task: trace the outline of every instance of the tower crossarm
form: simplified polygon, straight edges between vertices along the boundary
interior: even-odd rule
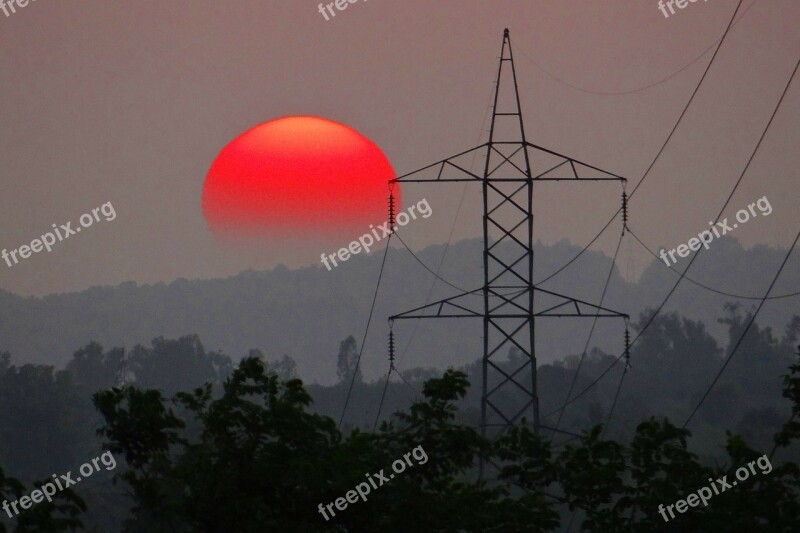
[[[479,182],[483,180],[482,176],[467,169],[472,166],[471,160],[474,156],[487,148],[488,143],[485,143],[419,169],[403,175],[395,179],[390,181],[390,183],[429,182]]]
[[[389,317],[389,320],[401,319],[424,318],[482,318],[484,314],[482,307],[483,303],[482,296],[484,288],[480,288],[447,298],[395,315]],[[473,302],[468,301],[472,295]]]
[[[507,287],[513,291],[501,294],[496,288],[489,288],[490,310],[494,318],[515,318],[524,319],[536,317],[628,318],[627,314],[619,312],[581,300],[540,288],[534,288],[535,292],[547,295],[547,303],[545,308],[532,313],[516,302],[528,292],[527,288]],[[482,297],[484,289],[480,288],[433,302],[390,317],[389,320],[404,319],[443,318],[483,318],[484,314]]]
[[[506,142],[496,141],[482,144],[398,177],[389,183],[460,182],[481,182],[485,179],[492,182],[563,181],[616,181],[627,182],[626,178],[577,159],[528,142]],[[487,158],[490,153],[501,162],[486,171],[486,178],[470,170],[472,160],[477,153]],[[513,158],[522,152],[531,166],[530,175]],[[494,175],[502,168],[507,171],[509,166],[514,170],[513,175]]]
[[[534,291],[548,296],[546,309],[534,312],[534,316],[539,317],[582,317],[615,318],[623,318],[628,319],[629,315],[622,313],[600,306],[595,305],[588,302],[536,287]],[[538,298],[540,302],[544,298]]]
[[[525,142],[526,148],[532,161],[541,160],[548,160],[548,164],[542,164],[532,177],[533,181],[567,181],[571,180],[588,181],[616,181],[627,182],[626,178],[584,162],[531,143]]]

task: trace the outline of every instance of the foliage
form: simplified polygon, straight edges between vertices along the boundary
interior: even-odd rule
[[[715,479],[763,454],[748,447],[742,438],[729,433],[726,446],[729,464],[715,467],[703,466],[688,448],[691,432],[654,417],[640,423],[629,445],[603,439],[602,426],[594,426],[555,455],[552,445],[522,424],[493,441],[483,438],[474,428],[457,423],[457,401],[465,397],[469,384],[464,373],[452,370],[425,382],[423,396],[406,412],[398,412],[375,432],[356,431],[343,436],[332,419],[308,411],[311,401],[300,380],[281,381],[259,358],[246,358],[224,383],[222,396],[214,398],[210,384],[175,396],[172,402],[199,423],[203,431],[193,440],[182,431],[189,423],[176,416],[160,393],[127,387],[96,393],[95,402],[107,422],[100,431],[111,450],[125,455],[130,469],[120,476],[132,487],[135,506],[128,531],[412,531],[554,531],[561,523],[559,512],[579,513],[582,532],[696,531],[791,531],[800,513],[800,469],[793,463],[783,463],[712,499],[707,507],[693,508],[666,524],[657,508],[683,499]],[[326,521],[318,511],[318,504],[331,504],[381,468],[390,473],[391,463],[419,445],[429,460],[411,467],[368,496]],[[786,379],[785,393],[798,411],[799,364]],[[798,438],[790,423],[775,441],[785,448]],[[474,469],[481,457],[494,482],[480,480]]]
[[[16,533],[57,533],[82,529],[83,525],[79,517],[86,509],[85,502],[70,488],[56,493],[52,501],[43,501],[24,511],[18,503],[17,508],[20,512],[14,521],[15,525],[12,531]],[[18,501],[22,496],[30,495],[30,491],[41,486],[51,480],[46,479],[33,484],[32,489],[27,489],[21,482],[14,478],[7,476],[0,467],[0,502],[9,504],[9,511],[0,511],[3,515],[0,519],[0,533],[5,533],[9,530],[4,524],[7,512],[14,512],[9,503]]]
[[[23,531],[60,531],[79,527],[81,521],[101,531],[115,531],[131,506],[122,493],[129,490],[133,504],[126,531],[247,531],[267,527],[283,531],[554,531],[574,520],[574,531],[790,531],[800,518],[798,468],[795,463],[800,446],[800,362],[784,377],[782,401],[778,369],[786,368],[800,328],[800,318],[793,318],[781,339],[754,324],[720,382],[696,418],[694,437],[665,419],[649,418],[654,411],[684,418],[721,363],[724,353],[700,324],[667,312],[657,318],[634,348],[633,365],[620,398],[614,426],[626,431],[609,439],[593,422],[606,420],[606,401],[616,384],[611,377],[569,408],[561,427],[584,432],[579,440],[563,446],[538,438],[523,424],[490,443],[475,428],[479,393],[467,387],[480,376],[480,363],[436,377],[435,370],[411,369],[405,375],[418,399],[407,404],[409,384],[390,381],[383,412],[399,411],[372,433],[350,427],[371,427],[384,382],[362,383],[357,374],[351,407],[342,429],[336,426],[346,387],[310,386],[318,407],[296,376],[295,362],[289,357],[269,362],[256,350],[235,369],[227,355],[206,351],[195,335],[169,341],[160,338],[126,352],[92,343],[77,352],[65,371],[39,365],[13,366],[7,353],[0,355],[0,464],[12,466],[15,478],[30,480],[73,469],[95,454],[99,445],[93,434],[98,425],[111,450],[128,463],[118,471],[120,484],[98,491],[79,485],[52,504],[41,503],[5,524]],[[669,505],[770,450],[774,445],[783,459],[769,475],[757,476],[666,524],[657,511],[659,504]],[[431,457],[425,465],[415,466],[326,523],[316,506],[332,502],[418,445]],[[569,385],[575,364],[540,366],[542,398],[560,400]],[[596,352],[587,356],[576,391],[604,370],[615,357]],[[340,344],[341,377],[352,376],[359,350],[351,337]],[[724,322],[735,340],[751,316],[732,305]],[[0,492],[13,500],[27,491],[0,476]],[[487,482],[477,481],[478,458],[483,457]],[[86,398],[97,389],[109,389],[95,396],[95,412]],[[727,425],[736,431],[725,436],[720,429]],[[509,360],[521,357],[511,350]]]
[[[358,365],[358,360],[359,354],[357,344],[354,337],[351,335],[341,342],[337,359],[337,376],[340,383],[349,383],[353,378],[356,383],[360,383],[363,381],[360,367]]]

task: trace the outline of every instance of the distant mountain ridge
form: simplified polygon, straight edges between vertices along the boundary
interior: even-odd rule
[[[94,340],[108,348],[146,343],[158,336],[170,338],[197,332],[208,350],[220,350],[237,359],[253,348],[259,348],[272,360],[286,353],[296,359],[299,373],[307,382],[334,383],[338,343],[352,333],[360,343],[365,327],[382,253],[355,256],[343,266],[328,272],[322,265],[291,270],[282,266],[266,271],[246,271],[230,278],[188,281],[180,278],[168,284],[139,285],[130,281],[115,287],[94,287],[81,292],[24,298],[0,289],[0,349],[11,352],[14,363],[37,362],[63,366],[75,350]],[[406,250],[391,248],[362,363],[365,378],[373,379],[388,367],[386,352],[387,316],[424,305],[432,278]],[[481,357],[481,321],[443,319],[405,322],[395,325],[400,367],[461,365]],[[786,252],[760,245],[745,251],[734,238],[716,239],[712,253],[699,257],[689,276],[724,291],[754,295],[763,294]],[[634,324],[643,308],[657,306],[678,278],[661,263],[652,261],[637,284],[623,281],[615,267],[604,306],[630,314]],[[598,304],[611,258],[590,250],[543,287]],[[665,308],[706,323],[708,330],[726,344],[726,329],[716,323],[725,302],[736,299],[714,294],[684,280]],[[582,350],[591,320],[569,319],[540,326],[536,349],[540,363],[549,362]],[[482,285],[481,240],[473,239],[452,244],[440,276],[468,290]],[[565,241],[550,245],[535,245],[536,279],[541,279],[572,259],[581,249]],[[800,297],[767,301],[758,323],[782,328],[794,312],[798,314]],[[601,321],[592,342],[612,354],[621,348],[622,325]],[[800,289],[800,261],[794,253],[774,291],[778,294]],[[417,254],[427,266],[438,265],[445,246],[439,245],[426,248]],[[432,300],[457,294],[455,290],[437,281]],[[742,300],[745,310],[758,301]],[[414,331],[414,338],[406,355],[406,346]]]

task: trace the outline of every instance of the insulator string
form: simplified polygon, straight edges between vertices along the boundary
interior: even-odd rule
[[[630,361],[630,336],[628,322],[626,319],[625,336],[625,350],[624,354],[625,362],[625,369],[626,371],[631,368]]]
[[[622,197],[622,217],[623,223],[622,234],[624,235],[626,230],[628,229],[627,225],[628,219],[628,197],[626,192],[623,188]]]
[[[390,229],[393,234],[395,230],[395,202],[393,192],[390,192],[388,203],[388,220]]]
[[[395,353],[395,344],[393,332],[390,328],[389,337],[389,343],[388,345],[389,351],[390,371],[394,369]]]
[[[388,343],[389,359],[390,365],[386,377],[383,390],[379,404],[378,409],[373,427],[373,432],[376,431],[387,392],[390,378],[393,371],[397,372],[394,365],[395,355],[395,345],[393,331],[393,321],[389,319],[389,338]],[[402,378],[399,372],[396,373]]]

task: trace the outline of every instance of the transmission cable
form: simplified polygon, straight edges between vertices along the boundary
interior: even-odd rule
[[[601,438],[605,435],[610,425],[622,388],[625,378],[630,367],[630,365],[626,363],[618,385],[607,417],[606,422],[601,433]]]
[[[714,42],[688,63],[670,74],[654,82],[638,88],[622,91],[601,91],[593,90],[578,86],[560,78],[553,74],[533,59],[522,49],[517,44],[517,49],[537,68],[556,81],[576,90],[587,93],[606,96],[614,96],[631,94],[649,89],[667,81],[684,71],[705,56],[711,49],[725,38],[726,31],[722,37]],[[742,13],[738,20],[734,21],[734,25],[741,21],[758,0],[754,0]]]
[[[393,233],[390,233],[386,241],[386,245],[372,302],[361,345],[355,367],[352,373],[345,402],[342,411],[338,426],[340,429],[344,419],[345,413],[349,403],[355,380],[359,367],[369,329],[373,315],[378,294],[384,270],[389,249],[389,246]]]
[[[425,305],[428,304],[437,279],[461,292],[468,292],[468,291],[451,283],[439,275],[450,246],[457,221],[464,202],[465,197],[468,184],[466,182],[463,187],[460,199],[453,222],[451,226],[447,241],[436,271],[431,269],[417,256],[397,233],[394,233],[405,248],[419,264],[434,276],[426,297]],[[386,378],[373,429],[375,432],[387,391],[390,378],[393,370],[409,388],[413,388],[396,367],[392,364]],[[419,321],[417,321],[407,342],[403,352],[400,357],[401,360],[409,349],[418,329]],[[478,141],[479,143],[486,121],[486,112],[484,116],[480,130]],[[471,169],[474,165],[476,153],[473,153]],[[490,92],[490,101],[492,96]]]
[[[725,32],[720,40],[718,41],[719,45],[712,56],[706,68],[690,98],[661,148],[657,153],[653,161],[644,173],[642,178],[636,185],[628,198],[631,199],[647,177],[674,134],[703,82],[721,47],[722,43],[726,37],[735,19],[737,13],[743,0],[740,0],[737,6]],[[622,209],[618,209],[607,223],[603,227],[597,235],[571,259],[564,265],[557,270],[540,281],[535,284],[537,285],[542,284],[556,276],[579,258],[604,233]],[[772,299],[778,299],[793,296],[800,293],[790,293],[792,294],[778,295],[769,298]],[[690,280],[698,285],[717,293],[726,294],[723,292]],[[755,2],[746,9],[749,9],[753,6]],[[728,295],[732,297],[738,297],[733,295]],[[752,299],[759,299],[757,296]],[[742,298],[752,298],[746,297],[742,296]]]
[[[435,271],[431,270],[411,249],[399,235],[395,233],[402,244],[420,265],[434,276],[425,299],[425,305],[429,304],[437,279],[438,279],[455,289],[462,292],[469,292],[451,283],[439,275],[450,247],[458,218],[466,196],[468,183],[465,183],[461,189],[461,195],[453,222],[450,226],[450,232],[447,238],[442,256]],[[408,387],[414,389],[408,381],[393,364],[391,364],[384,383],[383,390],[372,430],[374,431],[378,424],[389,384],[389,380],[393,370]],[[410,348],[419,327],[419,319],[414,323],[414,327],[409,337],[397,363],[398,365]],[[483,129],[486,125],[486,117],[488,113],[484,112],[480,130],[478,134],[478,143],[483,133]],[[472,153],[471,170],[475,165],[475,159],[477,152]],[[489,101],[492,102],[492,95],[494,91],[489,92]],[[486,109],[490,108],[492,104],[489,104]]]
[[[437,279],[448,285],[453,288],[465,293],[469,291],[458,286],[441,277],[438,273],[434,271],[430,268],[408,247],[399,234],[396,234],[397,239],[401,242],[406,249],[416,260],[419,264],[429,272]],[[427,305],[427,301],[425,305]]]
[[[800,232],[798,232],[781,265],[776,275],[772,281],[764,297],[762,298],[745,329],[718,373],[686,421],[682,426],[685,428],[716,384],[732,358],[741,344],[747,332],[754,322],[757,315],[763,306],[768,296],[778,279],[800,237]],[[751,163],[773,120],[784,99],[800,65],[800,59],[796,64],[791,76],[767,125],[759,140],[755,150],[748,161],[747,166]],[[724,209],[730,201],[735,190],[738,186],[744,175],[744,171],[725,203]],[[718,220],[722,213],[721,211],[716,220]],[[692,262],[690,262],[687,269],[691,266]],[[693,258],[697,257],[697,253]]]
[[[437,277],[449,285],[463,292],[468,292],[453,285],[438,276],[441,270],[450,247],[456,225],[465,199],[466,193],[469,183],[465,182],[462,188],[461,195],[454,219],[450,229],[447,241],[441,258],[434,274],[435,277],[432,281],[427,294],[424,305],[428,305],[430,301],[436,282]],[[492,81],[493,88],[489,96],[489,105],[486,107],[479,132],[477,142],[479,142],[483,134],[488,114],[488,109],[492,108],[493,95],[496,88],[494,87],[495,81]],[[398,360],[398,366],[407,353],[416,334],[420,323],[417,319],[411,334]],[[475,159],[477,155],[477,151],[473,152],[469,170],[474,170]],[[401,240],[404,246],[410,251],[409,247]],[[423,263],[427,271],[431,270]],[[417,258],[418,261],[422,262]]]
[[[573,263],[594,244],[594,243],[605,231],[615,219],[621,210],[617,210],[610,220],[605,225],[595,237],[586,245],[576,255],[560,268],[543,279],[533,284],[536,286],[543,284],[559,274]]]
[[[784,259],[770,285],[766,293],[764,298],[762,298],[743,331],[739,337],[731,352],[697,404],[681,428],[686,427],[709,395],[711,391],[717,383],[740,346],[763,306],[766,301],[766,297],[772,289],[780,276],[800,236],[800,230],[796,236]]]
[[[737,6],[721,39],[716,49],[685,106],[667,137],[650,164],[645,171],[641,179],[634,187],[628,198],[630,200],[647,178],[652,170],[679,126],[693,101],[707,75],[731,27],[743,0],[739,0]],[[592,243],[594,243],[613,221],[620,212],[622,208],[618,208],[611,218],[590,243],[565,265],[538,283],[543,283],[553,277],[575,261],[581,255],[585,252]]]
[[[574,389],[576,383],[597,323],[598,319],[597,314],[593,318],[591,327],[583,350],[578,364],[573,376],[566,398],[568,402]],[[598,306],[602,307],[603,305],[614,269],[624,234],[621,232],[604,285],[601,297]],[[555,427],[555,430],[551,438],[551,445],[555,436],[555,431],[558,431],[567,403],[560,411]]]
[[[726,208],[750,166],[764,139],[785,97],[797,71],[800,61],[798,61],[789,80],[786,85],[776,106],[743,170],[720,211],[714,221],[716,223]],[[661,311],[677,288],[695,261],[700,255],[700,250],[691,259],[686,268],[667,295],[636,336],[631,343],[631,346],[639,339]],[[624,353],[618,356],[612,364],[608,367],[589,385],[571,400],[558,409],[549,413],[544,417],[550,416],[564,407],[575,401],[582,396],[595,385],[624,357]]]
[[[383,405],[387,391],[389,382],[393,370],[391,367],[387,374],[384,386],[378,408],[375,421],[373,427],[373,433],[375,432],[379,421]]]
[[[757,300],[761,300],[763,297],[741,295],[718,290],[703,284],[687,276],[684,276],[687,281],[709,291],[725,296],[742,299]],[[630,232],[634,238],[640,245],[657,259],[659,263],[661,262],[658,256],[632,231]],[[800,291],[779,295],[771,296],[766,299],[771,300],[793,297],[799,295],[800,295]],[[681,275],[678,271],[674,270],[672,266],[667,266],[667,269],[677,275]]]
[[[653,160],[644,173],[642,178],[628,197],[628,199],[632,198],[635,193],[648,176],[650,172],[654,167],[656,163],[659,159],[678,127],[699,90],[715,59],[727,34],[731,27],[743,0],[739,0],[737,7],[732,16],[727,27],[726,31],[721,40],[698,83],[691,95],[686,105],[683,109],[672,129],[659,150],[656,154]],[[623,209],[620,207],[606,225],[601,230],[592,242],[600,236],[620,212]],[[555,411],[560,411],[559,420],[563,414],[563,410],[573,401],[569,399],[569,393],[566,402],[558,409]],[[580,256],[586,249],[585,247],[574,259],[555,273],[558,273]],[[615,261],[618,252],[622,237],[621,235],[615,253]],[[543,280],[546,281],[554,276],[556,274],[553,274]],[[577,379],[577,371],[573,379],[573,386],[576,379]],[[593,331],[596,321],[593,322],[592,331]],[[619,361],[619,357],[614,363],[614,365]],[[666,299],[662,304],[662,307],[666,303]],[[554,413],[550,413],[544,417],[552,415]],[[590,339],[587,339],[587,348]],[[677,284],[673,288],[673,292],[677,285]],[[641,334],[641,330],[637,336]],[[583,360],[583,354],[581,360]],[[570,392],[572,389],[571,385]]]

